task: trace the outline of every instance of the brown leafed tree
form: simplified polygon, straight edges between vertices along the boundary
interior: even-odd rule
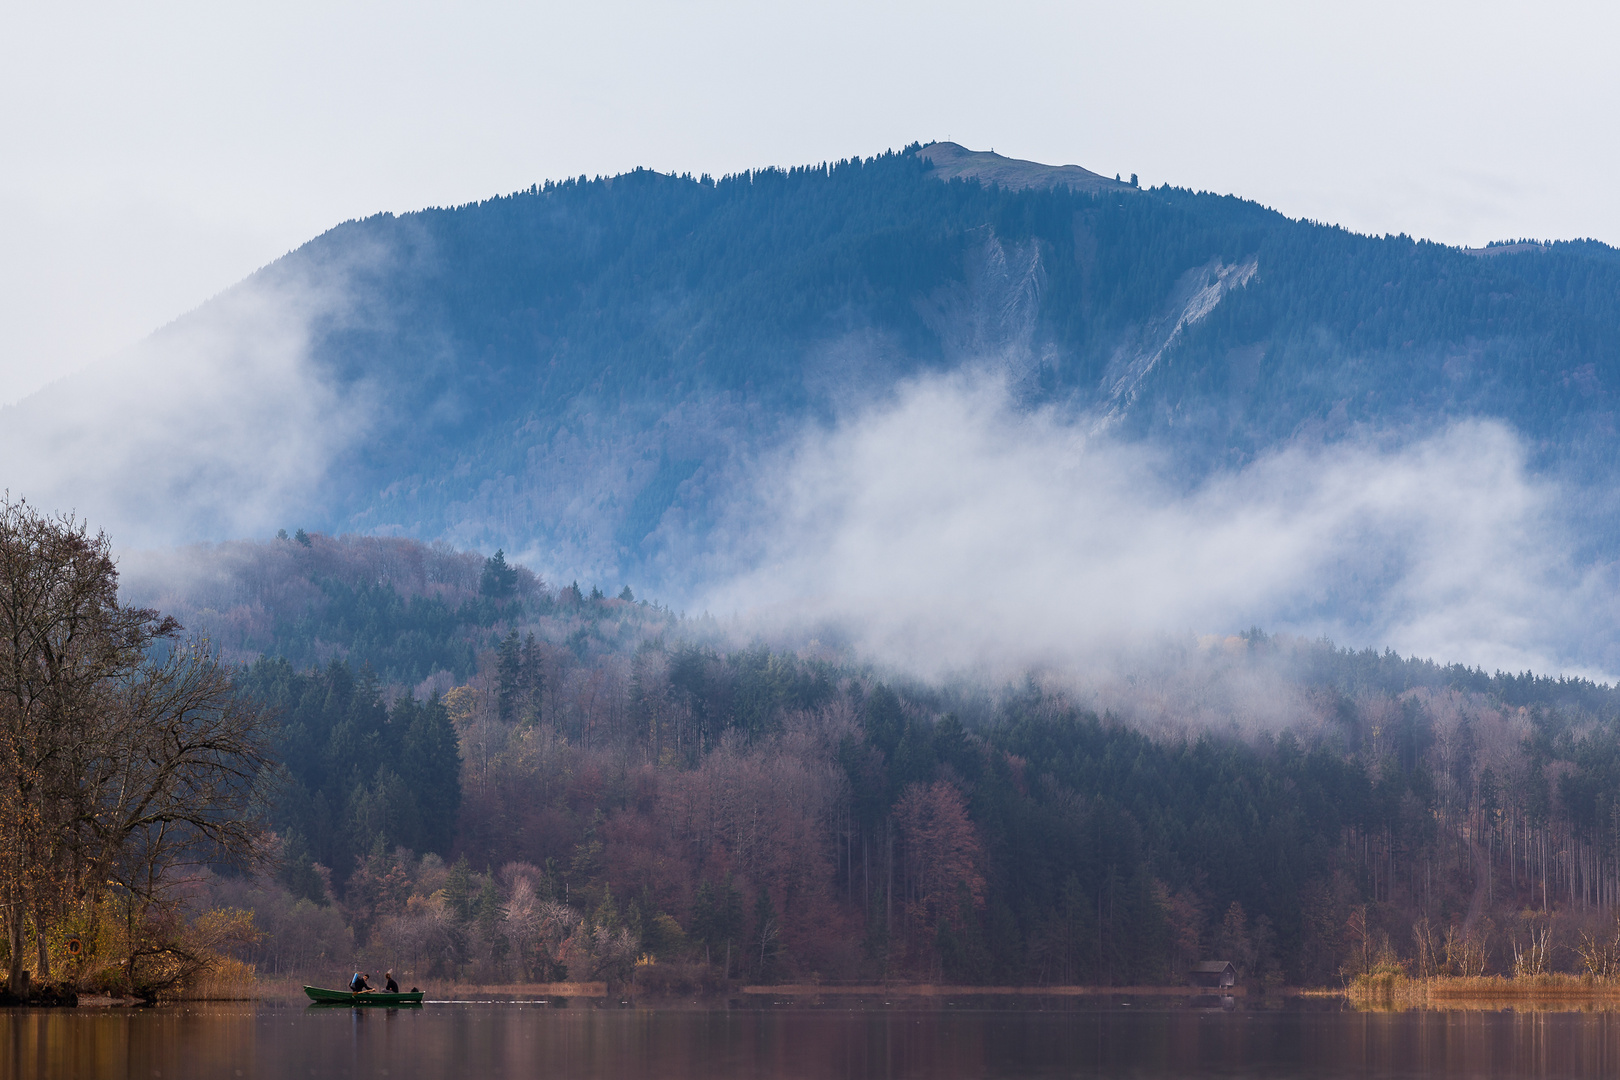
[[[188,872],[219,861],[247,866],[260,860],[265,832],[260,819],[270,767],[262,710],[237,696],[228,671],[216,661],[203,641],[180,643],[107,684],[103,701],[71,758],[77,783],[61,813],[72,813],[65,835],[72,866],[78,871],[74,899],[93,902],[108,887],[123,910],[132,951],[126,966],[131,983],[138,982],[134,959],[138,926],[173,926]],[[147,939],[139,947],[163,952],[167,942]]]
[[[981,871],[982,849],[960,790],[948,780],[939,780],[930,785],[913,784],[906,788],[893,811],[904,845],[907,904],[907,913],[916,926],[933,931],[942,919],[957,919],[961,909],[954,899],[964,887],[975,908],[984,906],[985,882]]]
[[[0,770],[0,900],[4,905],[10,951],[10,982],[15,992],[22,979],[25,924],[30,915],[40,927],[70,890],[66,828],[74,815],[72,761],[85,728],[91,724],[105,683],[138,666],[149,643],[177,629],[151,612],[118,607],[115,569],[106,535],[89,536],[86,526],[70,517],[47,517],[8,497],[0,502]],[[38,937],[42,976],[48,961],[42,932]]]
[[[152,905],[167,902],[177,868],[189,861],[251,858],[258,834],[255,810],[269,767],[262,714],[235,696],[227,673],[201,644],[177,644],[178,624],[152,610],[120,607],[110,540],[69,515],[49,516],[0,496],[0,899],[10,946],[9,984],[16,993],[22,982],[27,923],[34,923],[40,977],[50,977],[46,947],[52,923],[68,904],[100,901],[111,887],[132,920],[149,923]]]

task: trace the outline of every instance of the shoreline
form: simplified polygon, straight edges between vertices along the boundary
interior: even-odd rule
[[[996,986],[920,983],[812,983],[742,984],[685,992],[631,985],[612,991],[602,982],[526,983],[450,983],[429,980],[420,986],[429,1001],[452,1002],[486,1001],[552,1003],[568,1000],[712,1005],[729,1003],[766,1004],[766,999],[872,999],[935,1001],[954,998],[1141,999],[1239,998],[1257,1001],[1314,996],[1343,996],[1343,990],[1284,987],[1259,992],[1245,987],[1209,988],[1185,986],[1000,985]],[[175,999],[179,1002],[280,1001],[305,1002],[302,979],[265,977],[248,993],[207,993]]]
[[[1342,992],[1353,1006],[1378,1010],[1424,1008],[1482,1010],[1529,1008],[1539,1011],[1557,1008],[1598,1008],[1620,1010],[1620,979],[1599,979],[1583,975],[1549,974],[1520,978],[1501,976],[1442,976],[1416,980],[1394,973],[1357,979]]]
[[[1414,979],[1392,973],[1360,980],[1343,987],[1246,987],[1047,985],[975,985],[924,983],[823,983],[739,984],[673,992],[665,988],[630,985],[613,991],[602,981],[468,983],[427,980],[421,988],[432,1002],[543,1004],[562,1007],[572,1002],[712,1007],[808,1004],[846,999],[888,1004],[904,1002],[953,1004],[953,999],[1115,1001],[1126,1006],[1137,1000],[1232,999],[1256,1005],[1294,999],[1341,999],[1359,1010],[1420,1009],[1602,1008],[1620,1010],[1620,979],[1596,980],[1586,976],[1546,975],[1523,979],[1499,976]],[[197,992],[154,1002],[96,994],[79,994],[77,1007],[89,1009],[183,1004],[272,1002],[306,1004],[305,978],[260,976],[250,986],[210,984]],[[72,1006],[32,1004],[19,1007],[56,1008]]]

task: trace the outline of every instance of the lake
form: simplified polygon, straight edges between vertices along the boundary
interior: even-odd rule
[[[403,1009],[311,1008],[278,1003],[184,1005],[142,1010],[0,1010],[0,1074],[7,1077],[190,1078],[274,1077],[683,1078],[710,1080],[789,1078],[1190,1077],[1592,1077],[1620,1075],[1620,1013],[1482,1012],[1355,1013],[1340,1007],[1234,1011],[1163,1008],[1015,1008],[842,1006],[709,1009],[462,1002]]]

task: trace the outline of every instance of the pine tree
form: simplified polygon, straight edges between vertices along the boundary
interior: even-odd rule
[[[498,549],[495,555],[486,560],[480,579],[480,595],[499,602],[512,596],[515,590],[518,572],[505,561],[504,550]]]
[[[542,703],[545,689],[544,656],[535,634],[530,632],[525,639],[521,653],[519,681],[523,703],[518,711],[518,719],[525,723],[539,723],[542,718]]]
[[[447,854],[453,840],[462,801],[459,738],[439,696],[436,691],[427,703],[409,710],[410,724],[405,734],[401,768],[416,803],[420,827],[417,837],[417,850]]]
[[[503,640],[497,654],[497,713],[502,722],[512,722],[516,717],[522,694],[522,677],[523,671],[520,641],[518,633],[514,628]]]

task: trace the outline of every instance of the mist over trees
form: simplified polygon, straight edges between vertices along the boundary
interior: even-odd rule
[[[1242,693],[1197,725],[1146,724],[1151,708],[1116,695],[1106,716],[1079,705],[1075,687],[1037,673],[1007,686],[920,683],[823,646],[740,645],[620,590],[549,585],[515,563],[397,541],[310,534],[196,552],[190,589],[176,577],[173,608],[261,655],[231,668],[152,609],[121,604],[105,537],[8,503],[4,571],[6,627],[4,886],[11,974],[161,990],[232,951],[267,973],[307,974],[374,959],[421,977],[596,981],[686,992],[747,980],[927,980],[971,985],[1176,982],[1196,960],[1219,954],[1253,982],[1318,984],[1399,962],[1416,974],[1616,970],[1620,864],[1620,691],[1584,680],[1495,673],[1248,632],[1210,645],[1250,694],[1289,692],[1290,714],[1247,713]],[[397,637],[350,618],[361,582],[416,634],[424,656],[473,657],[464,676],[436,666],[414,684],[375,673]]]
[[[1008,686],[932,685],[881,673],[827,648],[738,647],[647,604],[572,584],[555,589],[502,560],[477,560],[441,600],[461,612],[512,574],[528,583],[499,598],[488,625],[475,616],[444,631],[477,656],[466,678],[434,674],[415,687],[378,680],[361,652],[294,634],[287,647],[330,651],[322,666],[301,669],[273,653],[242,670],[238,683],[284,710],[278,745],[299,793],[272,810],[283,857],[274,880],[218,879],[211,895],[276,927],[251,954],[264,970],[302,970],[358,953],[426,974],[495,980],[583,978],[692,989],[730,979],[908,979],[997,984],[1172,982],[1210,954],[1232,959],[1251,982],[1323,984],[1395,959],[1421,971],[1580,969],[1612,961],[1620,840],[1615,827],[1620,693],[1585,680],[1495,673],[1252,633],[1218,644],[1250,687],[1289,689],[1297,706],[1284,723],[1248,719],[1238,695],[1229,718],[1206,727],[1138,726],[1121,699],[1113,716],[1087,711],[1064,684],[1036,676]],[[284,562],[283,541],[234,547],[236,593],[247,612],[219,608],[224,620],[279,620],[250,596],[302,596],[305,616],[280,625],[344,627],[322,613],[340,593],[267,585],[259,569],[358,576],[410,593],[420,551],[403,542],[313,536]],[[385,549],[400,577],[373,573]]]
[[[1407,441],[1457,418],[1501,419],[1533,447],[1537,465],[1587,484],[1614,476],[1604,434],[1614,425],[1620,259],[1598,242],[1508,246],[1473,253],[1403,237],[1370,237],[1283,216],[1241,199],[1182,190],[1008,189],[966,178],[943,182],[913,148],[876,157],[708,179],[637,171],[607,179],[553,182],[471,204],[347,222],[302,246],[153,342],[153,358],[203,342],[257,342],[280,327],[297,381],[253,398],[352,403],[354,412],[299,414],[300,445],[240,462],[235,446],[176,443],[168,458],[230,454],[241,486],[298,483],[288,494],[321,529],[448,538],[463,546],[546,552],[552,564],[666,588],[699,557],[740,474],[804,426],[881,398],[904,379],[981,364],[1008,374],[1024,407],[1052,404],[1113,416],[1113,431],[1169,452],[1182,481],[1242,465],[1296,438],[1330,442],[1364,430]],[[52,466],[73,471],[72,424],[100,388],[82,383],[11,409],[1,439],[52,436],[65,450]],[[177,490],[211,491],[201,467]],[[113,469],[105,501],[122,496]]]

